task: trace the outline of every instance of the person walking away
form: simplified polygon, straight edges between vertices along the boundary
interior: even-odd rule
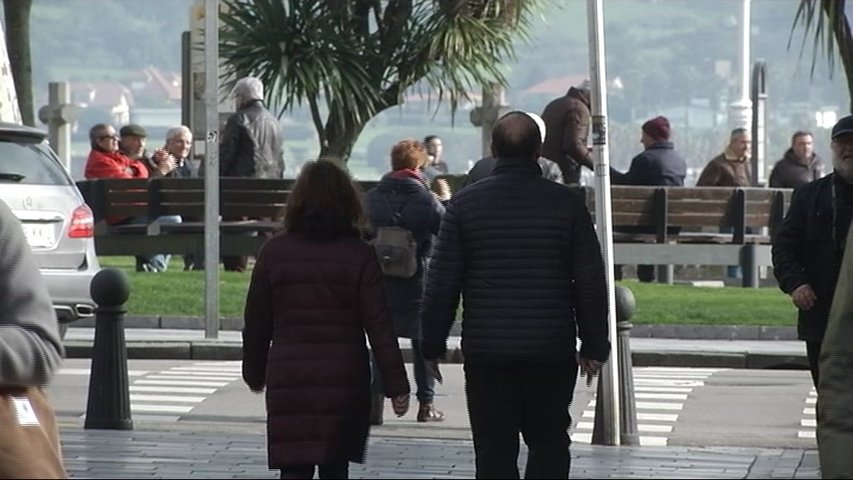
[[[579,87],[571,87],[564,96],[556,98],[547,104],[541,116],[545,124],[546,137],[542,147],[542,156],[557,163],[561,168],[563,179],[566,184],[579,184],[582,165],[594,170],[592,155],[592,150],[588,145],[588,138],[591,119],[590,94],[590,83],[587,79]]]
[[[263,104],[264,93],[262,81],[253,77],[244,77],[237,81],[234,90],[234,94],[237,111],[229,117],[222,133],[219,156],[220,166],[220,175],[226,177],[271,178],[279,179],[283,177],[284,167],[280,126],[276,117]],[[247,264],[247,256],[222,256],[225,271],[245,271]],[[240,220],[245,218],[228,218],[223,220]]]
[[[58,371],[64,352],[51,299],[31,252],[19,220],[6,203],[0,201],[0,292],[0,309],[4,313],[0,318],[0,406],[0,429],[4,433],[0,443],[0,478],[67,478],[62,461],[58,430],[53,413],[42,391]],[[35,422],[25,423],[26,413],[33,414]]]
[[[436,196],[427,189],[426,180],[418,168],[427,161],[427,153],[423,146],[415,140],[404,140],[393,146],[390,157],[392,170],[383,176],[378,186],[366,193],[366,204],[372,239],[377,237],[378,228],[395,226],[404,228],[411,233],[416,243],[416,271],[409,278],[384,274],[385,289],[397,336],[410,339],[413,353],[414,377],[417,390],[416,395],[419,405],[416,418],[418,422],[435,422],[444,420],[444,414],[434,407],[435,385],[437,379],[427,370],[420,348],[421,331],[419,314],[427,259],[432,249],[433,236],[437,234],[444,208]],[[374,395],[372,399],[371,424],[381,424],[384,400],[380,370],[374,368]]]
[[[609,355],[605,275],[601,250],[590,215],[580,194],[565,186],[543,179],[537,161],[541,147],[541,133],[532,117],[516,110],[500,118],[492,131],[491,153],[499,160],[491,175],[461,190],[448,202],[428,271],[422,311],[423,338],[422,351],[430,365],[446,353],[448,335],[455,318],[459,297],[463,297],[462,344],[466,395],[474,444],[477,478],[518,478],[519,432],[529,449],[525,478],[567,478],[570,469],[569,410],[579,369],[591,379]]]
[[[816,432],[821,474],[822,478],[832,479],[853,478],[853,458],[850,454],[850,446],[853,442],[853,384],[850,380],[852,374],[851,367],[853,363],[853,335],[853,237],[848,232],[844,255],[833,297],[827,327],[821,347],[819,363],[820,381],[817,387],[818,396],[817,407],[817,427]]]
[[[780,160],[776,162],[769,178],[769,187],[774,188],[797,188],[823,176],[823,163],[820,158],[813,150],[813,136],[811,132],[803,131],[796,131],[791,138],[791,146]]]
[[[671,140],[671,126],[667,118],[663,116],[658,116],[646,121],[641,128],[641,137],[640,141],[644,147],[643,151],[632,159],[628,171],[624,173],[618,171],[611,167],[611,184],[618,185],[661,186],[684,186],[687,169],[686,161],[677,153]],[[638,279],[642,282],[653,282],[655,278],[655,265],[638,265],[637,270]],[[636,233],[640,234],[655,233],[654,229],[622,227],[618,230],[623,233]],[[622,280],[621,265],[616,265],[616,280]]]
[[[781,290],[791,296],[792,301],[798,310],[798,337],[805,342],[808,361],[814,385],[818,388],[820,377],[820,354],[847,236],[853,216],[853,116],[845,116],[832,127],[831,142],[833,170],[830,174],[796,189],[791,198],[789,209],[772,239],[772,255],[773,271]]]
[[[363,462],[369,428],[370,390],[370,366],[365,334],[383,378],[383,385],[397,416],[407,413],[409,401],[409,385],[386,299],[381,269],[373,248],[364,241],[364,215],[358,191],[346,173],[330,161],[306,162],[289,199],[285,219],[285,232],[268,240],[262,248],[253,270],[244,312],[243,347],[243,380],[253,392],[266,392],[268,452],[269,467],[281,469],[281,478],[312,478],[318,465],[320,478],[348,478],[348,461]]]

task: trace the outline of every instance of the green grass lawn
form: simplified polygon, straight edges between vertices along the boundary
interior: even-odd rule
[[[775,288],[748,289],[736,287],[714,288],[679,285],[646,284],[633,281],[619,282],[633,290],[637,306],[632,321],[637,324],[769,325],[780,326],[792,326],[796,324],[796,312],[788,296]],[[204,296],[204,272],[181,272],[182,263],[180,257],[173,257],[170,271],[156,274],[135,272],[133,257],[100,257],[102,267],[113,267],[121,269],[128,275],[131,285],[131,294],[127,306],[128,313],[132,315],[202,316]],[[241,317],[250,276],[250,272],[240,273],[220,271],[220,310],[223,317]]]

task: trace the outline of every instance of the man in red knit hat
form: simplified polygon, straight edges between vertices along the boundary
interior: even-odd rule
[[[628,172],[624,173],[617,171],[611,167],[611,183],[617,185],[664,186],[683,186],[687,168],[685,160],[675,151],[674,146],[670,139],[671,135],[671,127],[667,117],[657,116],[644,123],[641,129],[642,133],[641,142],[646,149],[632,159]],[[639,265],[637,269],[637,277],[644,282],[653,282],[655,277],[654,265]],[[621,279],[621,266],[616,265],[616,279]],[[637,232],[630,233],[654,233],[652,232]]]

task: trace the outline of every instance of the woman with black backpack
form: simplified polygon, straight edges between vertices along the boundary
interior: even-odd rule
[[[443,421],[445,415],[436,409],[433,402],[435,383],[435,378],[426,366],[420,352],[421,331],[419,318],[421,298],[427,261],[432,248],[433,236],[437,234],[444,208],[438,197],[427,188],[427,181],[420,169],[428,159],[425,147],[415,140],[402,140],[391,149],[391,171],[384,175],[378,186],[366,193],[366,208],[370,224],[371,240],[375,247],[384,273],[387,298],[393,317],[397,336],[411,340],[418,403],[417,422]],[[384,401],[382,385],[378,372],[374,369],[371,423],[377,425],[382,424]]]

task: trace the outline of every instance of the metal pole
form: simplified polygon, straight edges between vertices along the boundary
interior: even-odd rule
[[[204,94],[206,113],[205,186],[205,215],[204,219],[205,265],[205,339],[217,339],[220,326],[219,309],[219,259],[220,255],[219,234],[219,172],[218,157],[219,153],[218,134],[218,107],[219,103],[218,66],[218,0],[205,0],[204,33],[205,71]]]
[[[595,161],[595,215],[604,263],[607,288],[609,338],[612,350],[609,361],[604,364],[599,381],[604,383],[596,402],[603,402],[604,423],[603,443],[609,445],[620,445],[619,373],[617,367],[618,347],[615,308],[614,279],[613,269],[614,257],[612,238],[612,229],[609,156],[607,144],[607,124],[606,117],[607,107],[603,7],[603,0],[588,0],[587,9],[588,16],[589,56],[592,88],[591,95],[593,154]]]
[[[737,70],[738,78],[738,86],[737,97],[734,102],[730,105],[729,116],[729,123],[731,128],[746,128],[750,131],[751,115],[751,110],[752,106],[749,97],[749,75],[750,53],[750,14],[751,0],[742,0],[741,9],[741,17],[738,23],[738,66]]]
[[[752,74],[750,96],[752,103],[752,177],[753,185],[758,186],[766,186],[766,152],[767,148],[766,121],[766,104],[768,95],[766,88],[766,63],[762,60],[757,60],[754,64]]]

